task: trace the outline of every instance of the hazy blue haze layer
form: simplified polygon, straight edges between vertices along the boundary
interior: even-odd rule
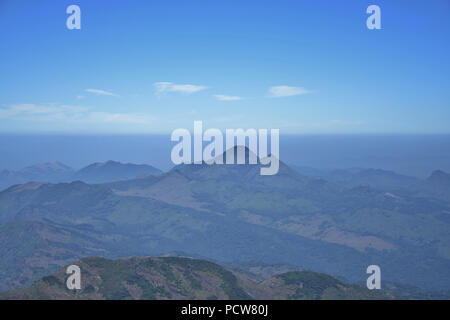
[[[427,176],[434,170],[439,169],[450,172],[450,135],[296,135],[286,136],[280,137],[280,157],[282,161],[294,165],[328,169],[333,168],[367,167],[391,170],[404,174],[423,177]],[[78,169],[91,163],[112,160],[123,162],[142,163],[150,164],[163,170],[171,169],[170,152],[175,143],[170,141],[170,135],[0,135],[0,169],[9,169],[16,170],[35,163],[59,161],[72,167]]]

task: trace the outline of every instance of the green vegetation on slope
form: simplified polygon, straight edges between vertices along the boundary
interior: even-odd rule
[[[43,278],[30,287],[16,291],[5,292],[0,294],[0,299],[102,299],[115,300],[138,299],[292,299],[387,299],[394,298],[393,294],[374,292],[358,286],[345,284],[328,275],[308,271],[290,272],[276,276],[264,281],[260,281],[227,270],[216,264],[203,260],[175,257],[153,258],[135,258],[112,260],[96,257],[81,258],[76,264],[81,268],[81,280],[82,288],[78,290],[68,290],[65,283],[67,276],[63,270]]]

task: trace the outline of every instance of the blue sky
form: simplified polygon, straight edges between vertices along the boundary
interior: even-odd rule
[[[450,38],[450,3],[446,0],[420,1],[284,1],[249,0],[233,1],[111,1],[101,0],[71,1],[1,0],[0,8],[0,133],[168,133],[178,127],[192,129],[194,120],[203,120],[205,128],[279,128],[281,133],[450,133],[450,63],[448,57]],[[66,7],[75,3],[81,7],[81,30],[67,30],[66,25]],[[367,30],[366,25],[366,9],[371,3],[381,7],[381,30]]]

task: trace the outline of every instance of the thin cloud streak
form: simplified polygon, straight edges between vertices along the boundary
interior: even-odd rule
[[[170,92],[175,92],[187,94],[191,94],[194,93],[207,89],[207,87],[205,86],[189,84],[177,84],[170,82],[155,82],[154,85],[157,95],[159,95]]]
[[[109,96],[118,97],[120,96],[116,94],[108,91],[97,89],[85,89],[86,92],[92,93],[98,95]]]
[[[233,96],[218,94],[217,94],[213,96],[220,101],[235,101],[242,100],[242,98],[238,96]]]
[[[93,111],[86,107],[65,105],[57,106],[41,106],[33,104],[19,104],[6,108],[0,108],[0,118],[31,121],[62,121],[75,122],[98,123],[111,123],[134,124],[148,124],[153,123],[156,118],[149,114],[137,113],[117,113]]]
[[[285,86],[283,85],[281,86],[276,86],[270,87],[268,91],[269,95],[269,97],[276,98],[294,96],[298,95],[302,95],[311,93],[312,92],[302,87]]]

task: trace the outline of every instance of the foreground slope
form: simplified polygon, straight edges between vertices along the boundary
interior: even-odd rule
[[[78,291],[67,289],[65,283],[67,276],[63,269],[52,275],[44,277],[29,288],[0,294],[0,299],[139,299],[257,299],[387,299],[395,297],[387,293],[373,291],[357,286],[345,284],[325,274],[306,271],[285,273],[261,282],[229,271],[216,264],[203,260],[175,257],[149,258],[132,258],[116,260],[111,260],[95,257],[87,257],[75,263],[81,268],[82,282],[82,288]]]

